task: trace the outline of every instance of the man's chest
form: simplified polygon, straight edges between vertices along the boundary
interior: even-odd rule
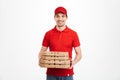
[[[49,42],[50,46],[55,47],[72,47],[73,37],[70,33],[65,34],[67,33],[58,33],[56,34],[52,34],[50,38],[49,37]]]

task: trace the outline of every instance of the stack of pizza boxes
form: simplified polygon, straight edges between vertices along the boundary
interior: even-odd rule
[[[40,60],[40,65],[41,67],[52,68],[70,68],[70,64],[71,58],[70,60],[68,52],[57,52],[51,51],[47,51],[43,53]]]

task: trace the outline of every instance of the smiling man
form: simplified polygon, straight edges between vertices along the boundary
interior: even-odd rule
[[[47,51],[48,47],[50,51],[67,52],[69,53],[69,59],[70,57],[72,61],[71,62],[71,67],[67,69],[53,68],[47,68],[47,73],[46,71],[47,76],[46,80],[73,80],[73,75],[74,73],[73,68],[76,63],[79,62],[82,56],[81,51],[79,38],[76,32],[69,28],[68,27],[66,24],[66,20],[68,19],[67,11],[64,7],[60,6],[61,7],[57,7],[54,12],[54,19],[56,23],[55,27],[52,29],[46,32],[46,33],[43,40],[41,49],[39,53],[39,61],[41,57],[41,56],[44,51]],[[72,49],[74,48],[76,54],[74,59],[72,59]]]

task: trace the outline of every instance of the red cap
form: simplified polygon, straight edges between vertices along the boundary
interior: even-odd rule
[[[59,6],[61,7],[58,7],[56,8],[54,13],[57,14],[58,13],[62,13],[67,15],[67,10],[63,7]]]

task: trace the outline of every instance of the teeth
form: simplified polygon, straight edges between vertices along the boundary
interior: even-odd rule
[[[63,21],[59,21],[57,22],[61,22]]]

